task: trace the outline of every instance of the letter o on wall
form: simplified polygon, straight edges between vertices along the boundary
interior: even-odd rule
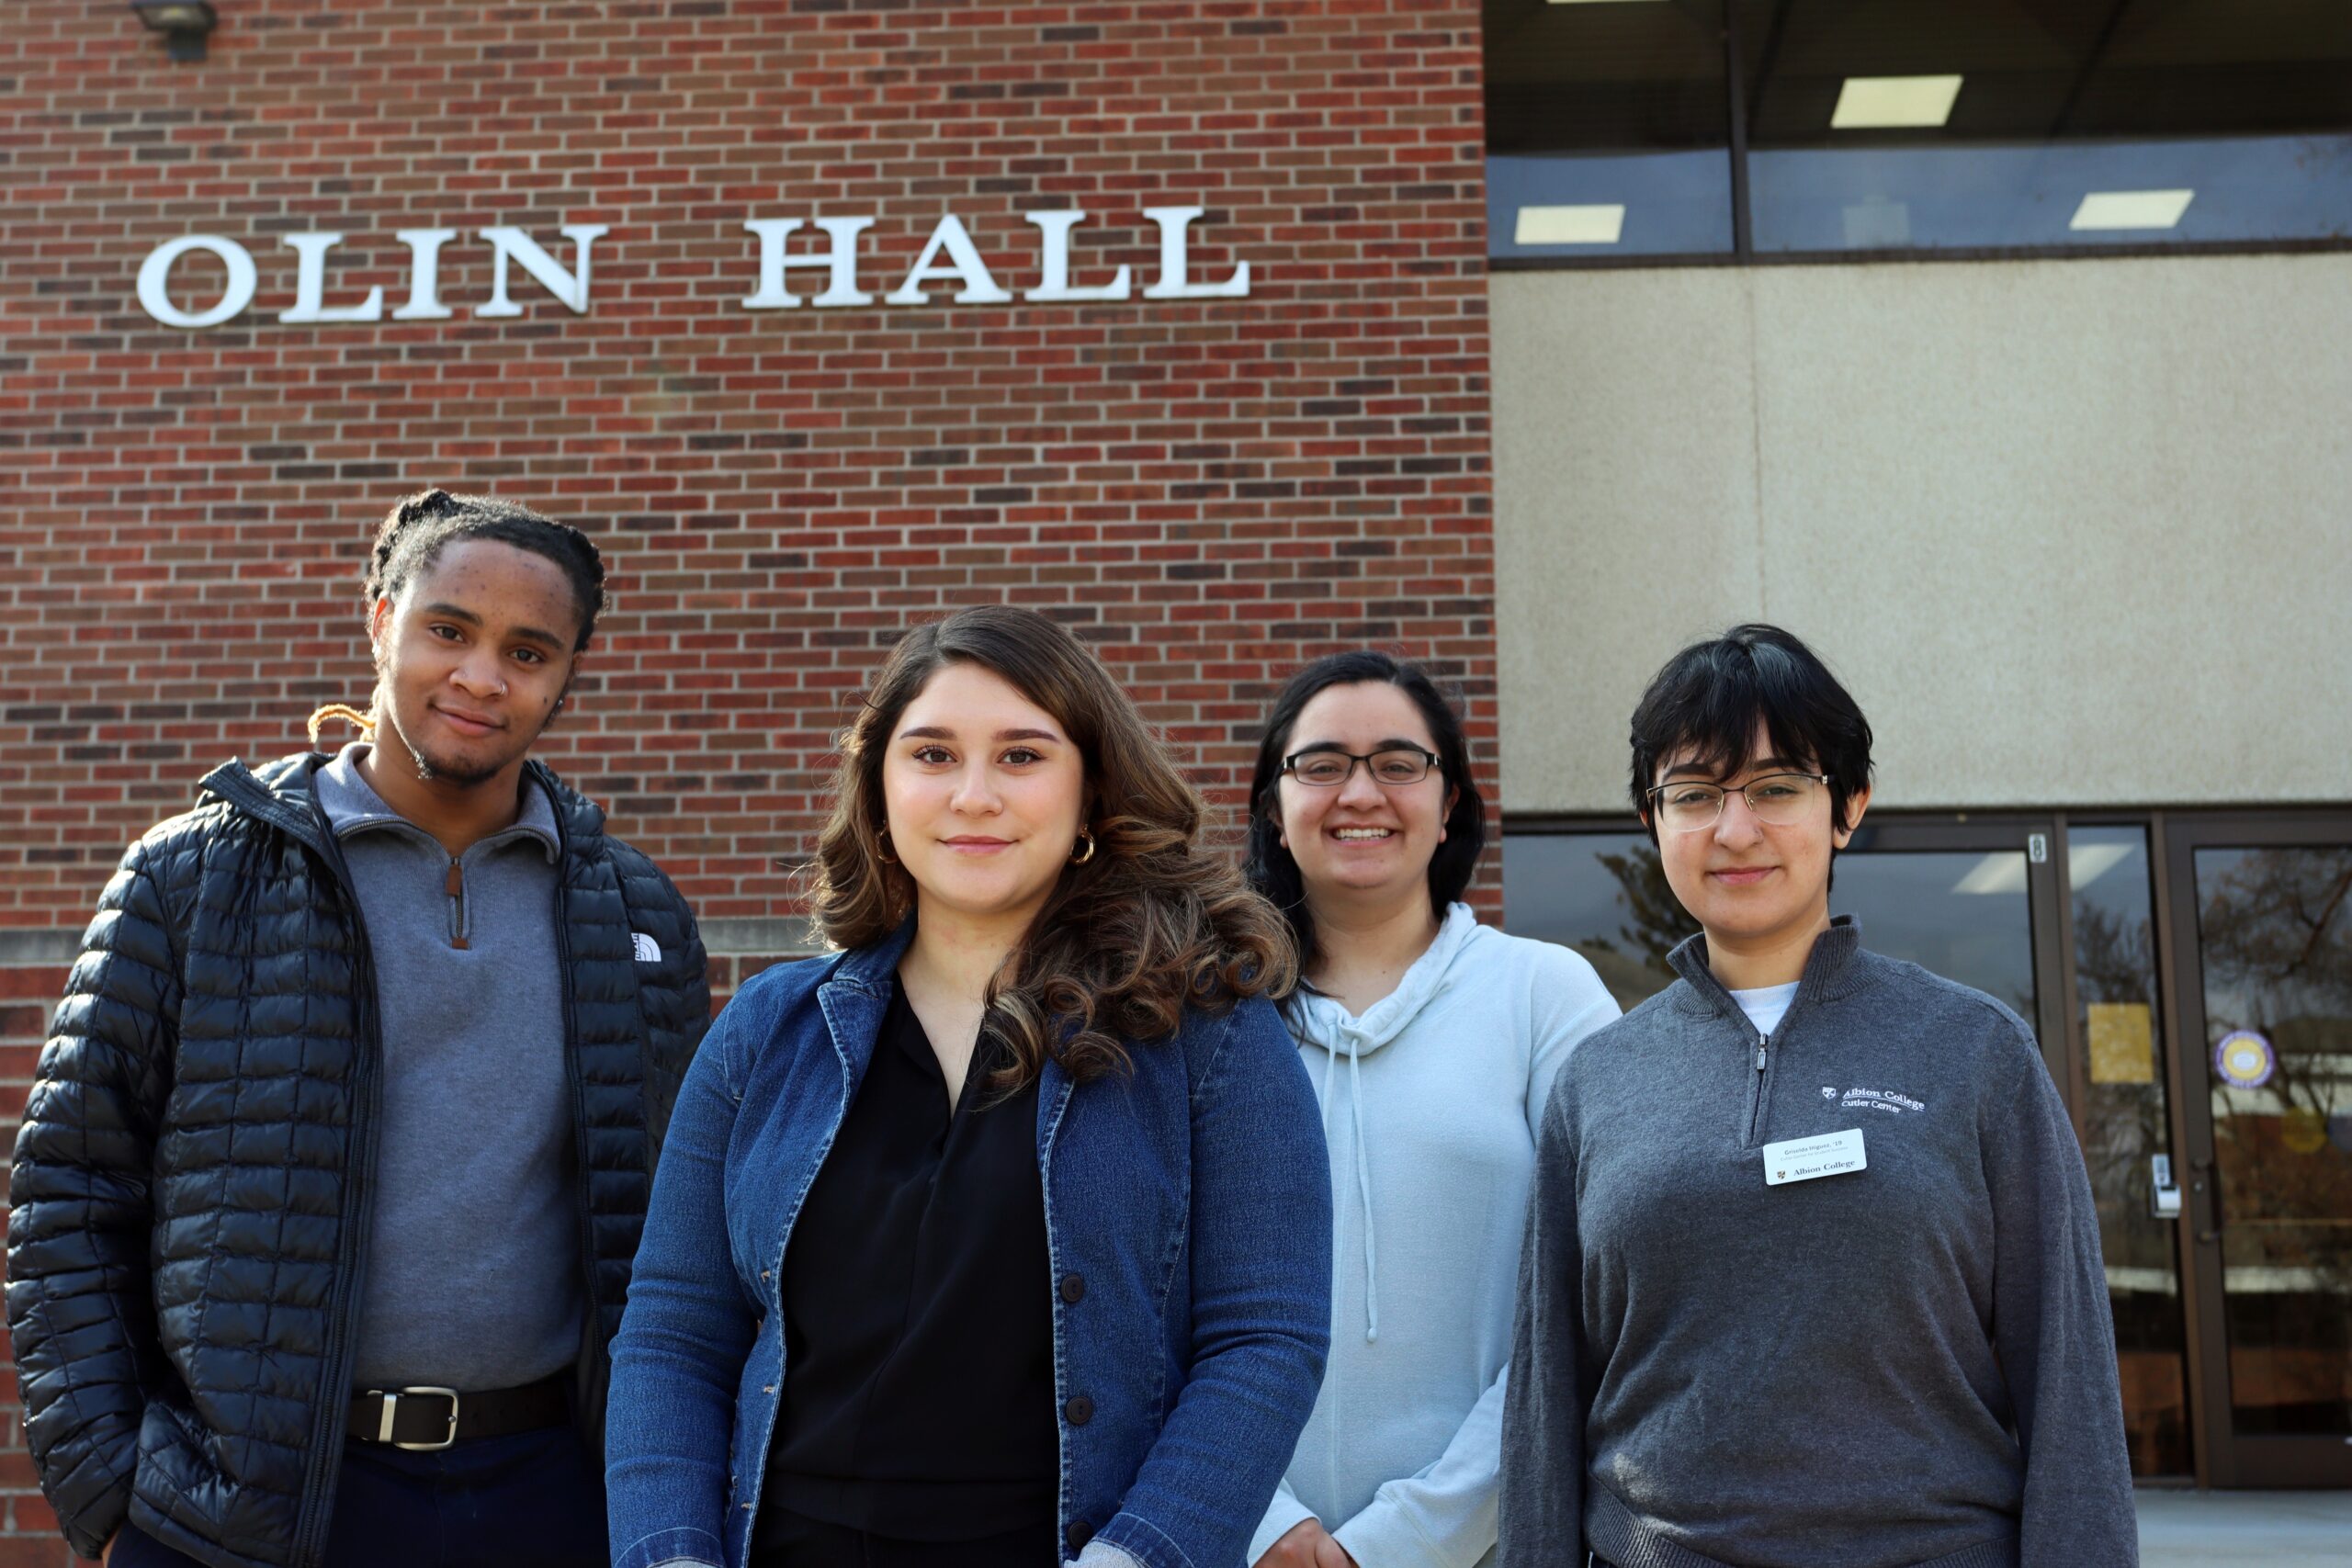
[[[257,273],[250,254],[241,245],[222,236],[187,235],[157,247],[143,262],[137,279],[138,299],[149,315],[164,325],[186,329],[201,329],[217,325],[236,316],[251,303],[257,288]],[[216,256],[228,270],[227,287],[221,298],[209,310],[198,313],[184,312],[173,303],[165,288],[169,273],[179,257],[198,249]]]

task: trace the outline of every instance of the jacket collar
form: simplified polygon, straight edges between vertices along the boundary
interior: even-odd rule
[[[1795,1006],[1845,995],[1860,978],[1851,962],[1860,951],[1860,927],[1851,916],[1839,916],[1815,939],[1800,978]],[[1668,963],[1689,985],[1690,1010],[1721,1011],[1744,1020],[1745,1014],[1709,965],[1705,936],[1701,932],[1685,940],[1668,954]]]
[[[430,836],[387,804],[358,769],[359,759],[368,749],[367,741],[355,741],[311,775],[312,788],[337,839],[345,840],[363,833],[388,829],[430,843]],[[560,860],[562,843],[550,793],[526,773],[516,820],[509,827],[489,835],[481,841],[490,844],[529,839],[551,865]]]
[[[896,979],[895,971],[915,934],[915,919],[911,914],[890,934],[864,947],[848,950],[834,960],[832,973],[816,987],[818,1004],[835,1051],[844,1069],[847,1095],[853,1099],[869,1065]],[[1058,1063],[1049,1056],[1041,1067],[1035,1132],[1041,1159],[1046,1157],[1075,1085]]]
[[[275,827],[323,854],[329,854],[329,825],[312,787],[312,774],[333,760],[321,752],[292,753],[251,770],[239,759],[224,763],[204,777],[199,785],[199,800],[208,794],[231,807]],[[584,841],[601,835],[605,820],[604,809],[562,784],[547,765],[533,759],[525,762],[525,773],[541,786],[554,804],[558,832],[568,853],[582,853]]]
[[[815,997],[831,1046],[842,1068],[845,1095],[842,1107],[844,1115],[871,1062],[895,981],[895,967],[912,939],[914,921],[910,915],[896,931],[877,942],[846,951],[833,960],[831,972],[816,987]]]
[[[845,985],[885,998],[895,983],[895,970],[911,942],[916,925],[911,913],[889,934],[865,946],[845,951],[835,962],[834,973],[823,983],[823,987]]]
[[[209,795],[234,810],[266,823],[324,854],[328,853],[328,828],[311,786],[311,773],[330,761],[323,754],[294,753],[250,770],[241,760],[232,760],[213,770],[199,784],[199,799]]]

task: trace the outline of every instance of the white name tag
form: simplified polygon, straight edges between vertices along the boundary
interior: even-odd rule
[[[1866,1169],[1867,1162],[1862,1130],[1856,1128],[1831,1134],[1764,1145],[1762,1151],[1767,1186],[1808,1180]]]

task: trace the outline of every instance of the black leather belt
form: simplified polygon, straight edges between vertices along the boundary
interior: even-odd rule
[[[474,1393],[431,1386],[366,1390],[352,1396],[345,1428],[351,1438],[421,1452],[445,1449],[460,1440],[503,1436],[567,1424],[571,1417],[567,1386],[571,1374],[562,1371],[530,1384]]]

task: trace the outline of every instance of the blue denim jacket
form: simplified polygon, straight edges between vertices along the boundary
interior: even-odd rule
[[[1219,1016],[1188,1010],[1174,1039],[1132,1048],[1135,1070],[1079,1087],[1049,1062],[1040,1083],[1036,1135],[1053,1275],[1037,1285],[1051,1304],[1060,1449],[1059,1524],[1070,1555],[1091,1536],[1153,1568],[1238,1568],[1315,1401],[1328,1344],[1331,1213],[1327,1159],[1312,1090],[1293,1043],[1271,1004],[1251,999]],[[664,1145],[613,1362],[606,1447],[614,1568],[745,1563],[786,1371],[779,1275],[794,1220],[868,1065],[910,926],[872,948],[770,968],[744,986],[715,1023],[687,1075]],[[1093,1407],[1083,1426],[1068,1420],[1069,1402],[1083,1394]],[[1055,1286],[1071,1273],[1084,1280],[1075,1303]]]

